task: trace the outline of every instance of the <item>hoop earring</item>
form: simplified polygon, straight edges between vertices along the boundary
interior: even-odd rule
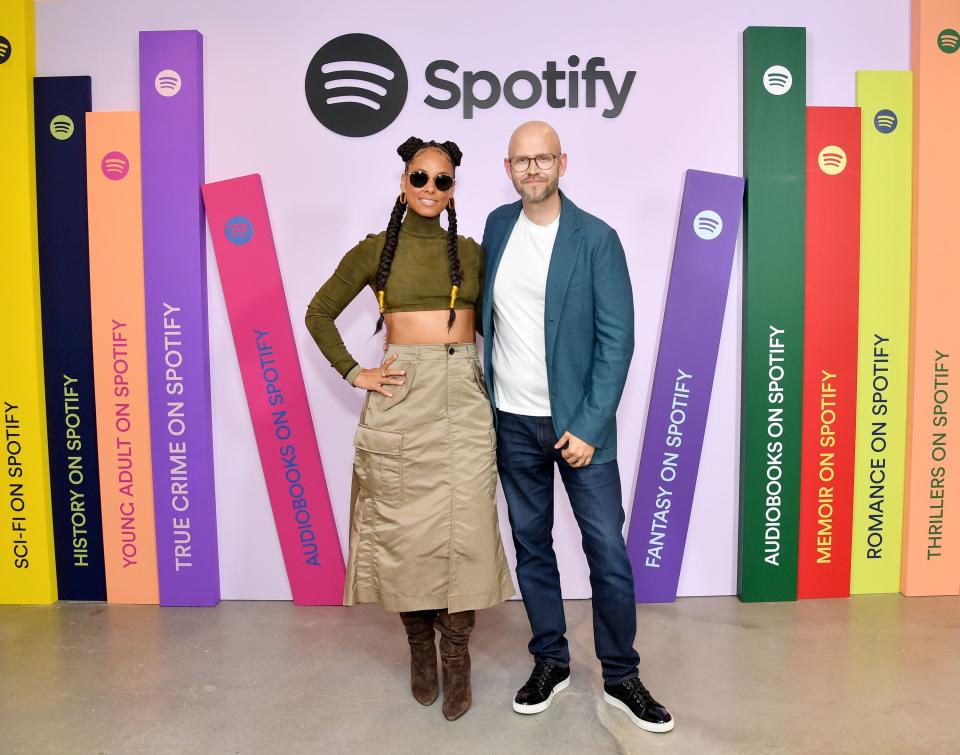
[[[399,199],[400,204],[405,206],[407,204],[407,200],[405,192],[401,192]]]

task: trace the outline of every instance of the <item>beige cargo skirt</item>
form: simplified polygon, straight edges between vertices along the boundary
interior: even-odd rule
[[[388,610],[405,611],[445,608],[452,612],[490,607],[515,595],[501,541],[495,497],[497,470],[492,417],[474,344],[389,346],[386,356],[399,355],[391,368],[405,370],[405,386],[388,386],[392,398],[370,391],[365,401],[356,435],[349,552],[343,604],[378,603]]]

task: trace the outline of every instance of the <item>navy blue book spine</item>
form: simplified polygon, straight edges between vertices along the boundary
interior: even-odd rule
[[[85,118],[92,106],[91,77],[71,76],[67,77],[39,77],[34,79],[36,144],[39,262],[51,493],[59,599],[66,600],[106,600],[93,371],[87,213]]]

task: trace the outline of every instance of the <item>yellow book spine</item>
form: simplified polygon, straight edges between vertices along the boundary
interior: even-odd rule
[[[4,176],[0,184],[0,250],[3,258],[3,283],[6,299],[3,318],[7,323],[4,369],[0,371],[0,397],[4,434],[3,493],[0,502],[0,603],[52,603],[57,597],[48,466],[40,310],[35,176],[33,80],[35,73],[34,7],[33,0],[4,0],[0,13],[0,164]]]
[[[851,594],[897,592],[899,588],[902,538],[909,354],[913,128],[912,73],[908,71],[858,71],[857,76],[857,105],[861,108],[862,150],[861,201],[861,249],[856,449],[851,567]]]

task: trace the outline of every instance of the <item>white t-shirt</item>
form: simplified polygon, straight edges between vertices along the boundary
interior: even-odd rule
[[[546,282],[554,243],[559,225],[559,216],[546,227],[532,223],[522,210],[507,243],[497,271],[493,289],[493,337],[492,360],[496,406],[502,411],[529,416],[551,416],[551,411],[545,356],[544,313]]]

